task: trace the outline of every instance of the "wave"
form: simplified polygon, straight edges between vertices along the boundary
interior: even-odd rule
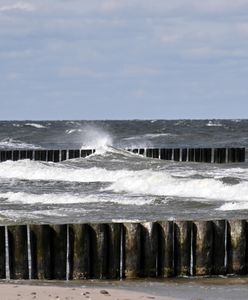
[[[222,127],[223,125],[219,122],[214,122],[210,120],[206,125],[206,126],[211,127]]]
[[[137,135],[121,139],[124,140],[128,141],[131,140],[138,140],[147,138],[150,139],[161,137],[166,137],[170,136],[171,137],[176,136],[176,134],[166,133],[147,133],[149,134]]]
[[[242,210],[247,210],[248,208],[248,202],[229,202],[227,203],[226,203],[222,205],[219,208],[215,209],[221,211],[225,211]]]
[[[211,178],[193,179],[195,178],[178,178],[162,172],[146,171],[138,172],[130,176],[122,177],[117,180],[105,189],[107,190],[111,190],[118,193],[123,192],[134,194],[165,196],[181,197],[193,200],[193,199],[234,201],[248,201],[248,182],[242,182],[235,185],[229,185],[222,182],[222,181]]]
[[[68,129],[65,131],[66,134],[70,134],[79,132],[83,132],[82,131],[81,129]]]
[[[131,170],[124,169],[110,170],[103,167],[90,167],[85,168],[82,164],[83,160],[79,160],[72,164],[71,162],[65,163],[48,163],[26,160],[21,160],[16,162],[8,161],[1,163],[0,174],[0,178],[5,179],[14,179],[38,181],[56,181],[79,182],[103,182],[109,185],[101,190],[101,192],[111,191],[110,195],[114,197],[121,194],[121,197],[127,195],[132,197],[137,196],[144,197],[148,196],[179,197],[194,200],[194,199],[202,201],[209,200],[236,201],[248,201],[248,180],[236,179],[245,175],[236,171],[234,179],[218,176],[205,177],[199,173],[198,176],[192,176],[191,171],[184,170],[188,177],[184,176],[182,171],[169,169],[157,170],[153,169]],[[89,166],[91,165],[89,160]]]
[[[19,140],[16,140],[12,138],[5,138],[0,141],[0,148],[3,149],[38,149],[41,147],[35,145],[23,142]]]
[[[78,168],[72,165],[67,164],[51,163],[44,163],[36,161],[24,160],[14,162],[10,161],[2,162],[0,170],[0,178],[13,178],[27,180],[41,180],[58,181],[81,182],[112,182],[122,177],[130,176],[136,171],[121,170],[117,171],[111,170],[107,170],[103,168],[94,167],[90,168]]]
[[[0,193],[0,198],[4,199],[9,202],[13,203],[33,204],[50,204],[54,205],[61,204],[75,204],[79,203],[83,204],[90,203],[114,203],[122,205],[135,205],[139,206],[142,205],[146,205],[151,203],[154,201],[151,199],[147,199],[143,197],[136,197],[132,198],[123,196],[124,197],[112,197],[101,195],[102,196],[89,195],[91,196],[69,194],[63,193],[65,194],[35,194],[23,192],[8,192],[6,193]]]
[[[81,148],[98,149],[106,148],[106,147],[114,145],[113,144],[113,138],[111,134],[105,130],[101,128],[91,125],[87,125],[82,128],[81,127],[82,135],[82,144]]]
[[[41,124],[35,123],[26,123],[25,126],[28,126],[33,127],[39,129],[43,128],[47,128],[47,127]]]

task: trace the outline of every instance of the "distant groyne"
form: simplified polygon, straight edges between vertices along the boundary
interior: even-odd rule
[[[167,160],[187,162],[216,163],[239,163],[245,161],[245,148],[138,148],[134,149],[125,149],[129,151],[146,157],[159,159],[163,160]],[[16,161],[24,159],[28,159],[38,161],[42,161],[61,162],[69,159],[84,158],[95,152],[95,149],[78,149],[56,150],[34,149],[36,150],[28,149],[24,149],[20,150],[16,149],[17,150],[0,150],[0,163],[9,160]]]
[[[234,274],[248,274],[248,249],[247,244],[248,224],[246,220],[203,220],[198,221],[166,221],[135,223],[83,224],[41,225],[17,225],[0,227],[0,279],[54,279],[58,280],[91,279],[162,278],[184,276],[204,276]]]

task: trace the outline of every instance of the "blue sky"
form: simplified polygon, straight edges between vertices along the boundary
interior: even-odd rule
[[[206,1],[192,0],[79,0],[36,0],[30,1],[0,0],[0,119],[140,119],[215,118],[247,118],[248,100],[248,0],[210,0]]]

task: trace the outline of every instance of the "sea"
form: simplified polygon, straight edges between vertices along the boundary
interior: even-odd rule
[[[26,160],[0,162],[0,224],[44,224],[124,222],[140,222],[166,220],[187,220],[235,218],[248,219],[248,162],[223,164],[167,161],[151,158],[128,152],[128,148],[229,147],[248,147],[248,120],[215,120],[151,120],[55,121],[0,121],[0,150],[15,149],[96,149],[96,152],[86,158],[78,158],[57,163]]]

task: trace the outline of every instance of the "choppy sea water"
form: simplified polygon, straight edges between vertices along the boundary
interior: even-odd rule
[[[14,121],[0,122],[0,149],[28,149],[32,148],[63,149],[95,148],[97,152],[86,158],[79,158],[58,163],[23,160],[14,162],[8,161],[0,163],[0,223],[50,223],[152,221],[158,220],[189,219],[248,218],[248,162],[235,164],[215,164],[163,161],[143,157],[126,151],[127,148],[165,147],[248,147],[248,120],[153,120],[145,121],[133,120],[129,121]]]

